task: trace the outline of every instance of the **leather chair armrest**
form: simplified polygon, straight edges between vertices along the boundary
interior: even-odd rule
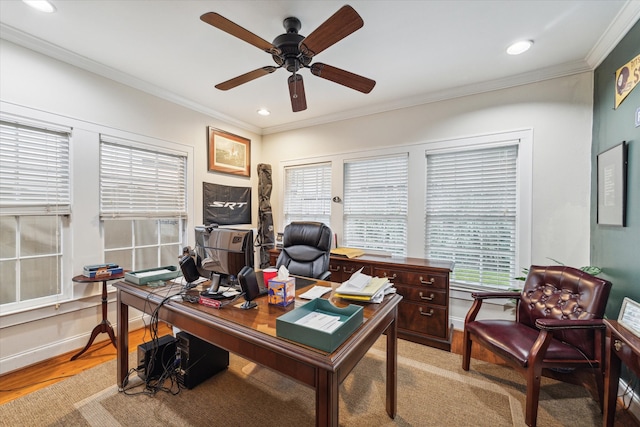
[[[574,329],[605,329],[606,327],[602,319],[576,320],[550,319],[536,319],[536,326],[542,330],[550,331]]]
[[[475,299],[520,299],[522,294],[518,291],[506,291],[504,292],[475,292],[470,295]]]
[[[325,271],[318,279],[321,280],[328,281],[330,280],[331,272],[329,271]]]

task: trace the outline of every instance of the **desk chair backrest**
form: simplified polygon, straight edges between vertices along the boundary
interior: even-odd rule
[[[603,318],[611,286],[611,282],[595,277],[575,268],[563,266],[531,266],[530,270],[525,283],[517,313],[517,321],[530,327],[535,328],[536,319],[542,318],[568,320],[587,320]],[[590,357],[594,357],[594,338],[593,331],[581,329],[558,332],[556,338],[575,346]]]
[[[278,268],[283,265],[289,270],[290,274],[319,279],[326,280],[330,277],[329,266],[329,261],[331,245],[331,229],[323,223],[317,222],[293,222],[285,227],[283,238],[283,248],[277,260],[276,267]]]

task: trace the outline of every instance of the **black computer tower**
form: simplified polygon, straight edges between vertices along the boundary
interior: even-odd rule
[[[178,383],[187,388],[191,389],[212,376],[228,367],[229,361],[229,355],[228,351],[224,350],[197,337],[182,331],[176,334],[176,361],[179,365],[177,376]]]
[[[155,340],[145,343],[138,346],[138,375],[143,381],[158,379],[162,375],[166,368],[170,369],[174,364],[176,353],[176,339],[170,335],[166,335]]]

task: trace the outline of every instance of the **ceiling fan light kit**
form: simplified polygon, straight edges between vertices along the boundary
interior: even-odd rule
[[[269,74],[280,68],[284,68],[292,75],[287,79],[293,112],[303,111],[307,108],[303,77],[298,73],[300,69],[308,68],[316,76],[364,93],[369,93],[377,83],[373,80],[323,63],[312,63],[313,57],[365,25],[362,19],[351,6],[345,5],[306,37],[297,33],[301,28],[301,21],[294,17],[288,17],[282,22],[286,32],[278,36],[270,43],[215,12],[210,12],[201,16],[201,20],[270,54],[277,66],[265,66],[241,75],[216,85],[217,89],[225,91]]]

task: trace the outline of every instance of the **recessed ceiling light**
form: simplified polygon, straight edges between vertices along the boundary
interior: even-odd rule
[[[522,40],[524,41],[519,41],[515,43],[514,43],[507,48],[507,53],[511,55],[518,55],[527,51],[532,46],[533,42],[534,41],[528,40]]]
[[[262,109],[257,110],[257,112],[259,115],[266,116],[270,115],[270,111],[264,108],[260,108]]]
[[[55,7],[52,3],[47,0],[22,0],[23,2],[32,7],[40,11],[48,13],[52,13],[56,11]]]

